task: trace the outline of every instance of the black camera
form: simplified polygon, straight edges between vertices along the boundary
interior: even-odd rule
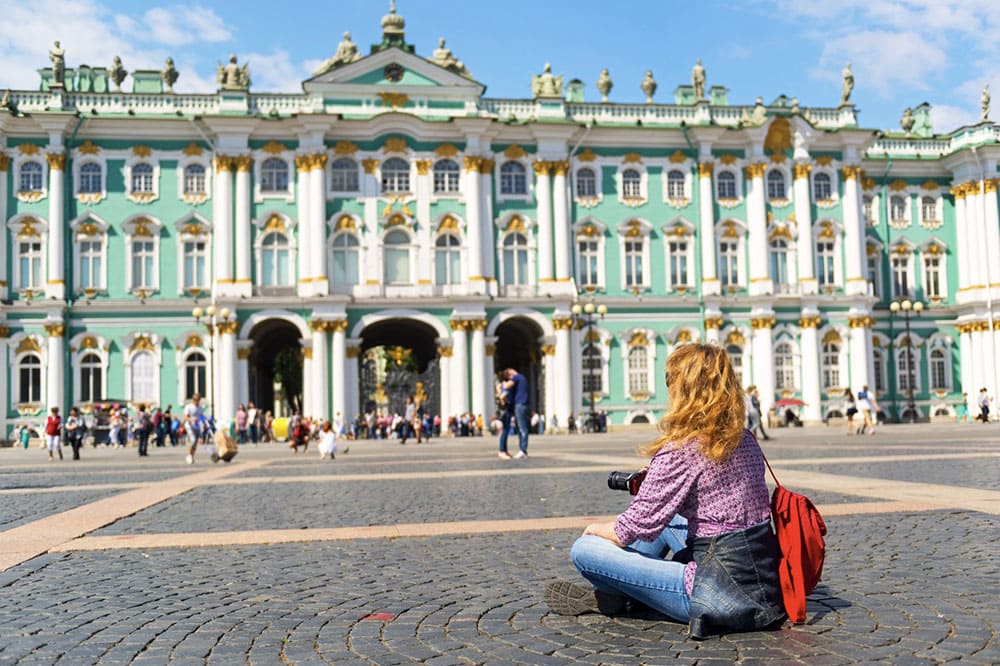
[[[646,475],[646,470],[636,472],[622,472],[614,471],[609,474],[607,483],[609,488],[613,490],[618,490],[627,491],[632,495],[636,495]]]

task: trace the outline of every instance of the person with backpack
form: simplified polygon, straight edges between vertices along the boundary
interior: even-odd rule
[[[63,460],[61,443],[62,421],[59,412],[59,407],[55,406],[50,409],[50,414],[47,418],[45,429],[46,437],[46,443],[48,451],[48,458],[50,462],[54,459],[54,453],[58,453],[59,459]]]
[[[680,346],[667,359],[666,378],[669,410],[660,423],[660,436],[642,450],[652,457],[630,506],[613,522],[589,524],[570,550],[573,563],[589,584],[556,580],[545,589],[545,601],[556,614],[575,615],[591,612],[614,614],[626,612],[638,602],[688,626],[690,635],[699,639],[714,634],[777,628],[786,618],[779,575],[779,546],[772,526],[764,456],[754,436],[747,430],[744,394],[724,348],[715,345],[694,343]]]

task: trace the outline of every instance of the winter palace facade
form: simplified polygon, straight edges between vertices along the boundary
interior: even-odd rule
[[[902,130],[884,133],[860,127],[847,80],[839,106],[805,107],[792,98],[733,106],[724,87],[704,88],[703,72],[661,104],[647,79],[645,105],[608,102],[611,80],[604,71],[597,85],[604,101],[584,101],[581,81],[564,82],[545,67],[525,99],[493,99],[442,42],[425,58],[406,42],[403,18],[393,10],[382,21],[381,41],[364,54],[348,36],[298,95],[251,91],[249,72],[234,59],[219,68],[217,94],[173,92],[176,70],[124,72],[119,60],[113,67],[67,66],[58,43],[37,91],[7,91],[0,107],[0,433],[43,418],[51,405],[89,407],[107,401],[178,406],[198,390],[219,418],[229,419],[240,402],[287,411],[298,400],[304,413],[319,416],[397,409],[404,395],[415,395],[437,414],[492,413],[495,371],[514,366],[532,380],[532,408],[565,427],[567,417],[602,409],[614,425],[657,420],[666,402],[662,370],[673,347],[693,340],[724,344],[746,385],[757,384],[765,409],[780,399],[800,400],[807,422],[842,412],[844,390],[871,386],[892,418],[953,416],[964,392],[997,394],[1000,365],[1000,224],[997,194],[1000,128],[987,120],[942,135],[932,133],[927,105],[906,113]],[[301,399],[283,394],[297,363],[301,365]]]

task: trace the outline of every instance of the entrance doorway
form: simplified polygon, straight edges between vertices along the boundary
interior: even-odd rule
[[[425,412],[435,415],[440,414],[440,376],[436,341],[438,334],[432,326],[416,320],[401,318],[380,321],[365,328],[361,335],[362,341],[359,368],[359,403],[364,413],[375,411],[385,414],[405,414],[407,396],[412,396]]]
[[[253,342],[248,363],[249,398],[260,409],[271,412],[275,417],[288,416],[297,411],[301,414],[302,402],[302,368],[301,333],[295,325],[283,319],[268,319],[256,325],[249,334]]]
[[[515,317],[505,321],[497,327],[495,334],[497,338],[495,357],[495,369],[497,373],[506,368],[513,368],[528,379],[529,389],[529,412],[543,413],[545,401],[544,388],[544,370],[542,360],[541,340],[544,333],[535,321],[525,317]],[[561,419],[566,419],[564,415],[559,415]]]

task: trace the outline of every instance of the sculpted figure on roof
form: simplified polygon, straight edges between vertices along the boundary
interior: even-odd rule
[[[109,76],[114,85],[113,92],[121,92],[121,85],[127,76],[127,73],[124,67],[120,56],[114,56],[113,63],[109,71]]]
[[[843,80],[842,87],[842,94],[840,104],[843,105],[848,104],[850,96],[853,90],[854,84],[854,76],[851,69],[851,64],[848,62],[842,73]]]
[[[249,64],[244,64],[241,68],[237,63],[237,56],[231,55],[228,64],[224,66],[219,64],[217,70],[217,82],[222,90],[248,90],[250,86]]]
[[[981,120],[986,121],[989,115],[991,98],[989,90],[989,85],[987,82],[983,89],[981,97]]]
[[[53,77],[53,83],[60,85],[64,85],[65,73],[65,50],[61,48],[60,41],[54,41],[54,48],[49,51],[49,56],[52,63]]]
[[[351,38],[351,34],[349,31],[344,33],[344,40],[338,44],[337,50],[333,56],[324,61],[314,74],[314,76],[318,76],[327,72],[339,66],[352,63],[360,59],[361,57],[356,45]]]
[[[439,46],[433,53],[433,62],[438,65],[448,70],[463,76],[469,77],[470,74],[464,64],[452,54],[452,51],[445,46],[445,40],[443,37],[439,39]]]
[[[705,69],[700,58],[699,58],[692,70],[692,84],[693,84],[695,100],[701,100],[705,98],[705,92],[706,74]]]
[[[554,76],[551,72],[551,64],[545,63],[543,74],[532,76],[532,90],[535,98],[544,97],[562,97],[563,76]]]

